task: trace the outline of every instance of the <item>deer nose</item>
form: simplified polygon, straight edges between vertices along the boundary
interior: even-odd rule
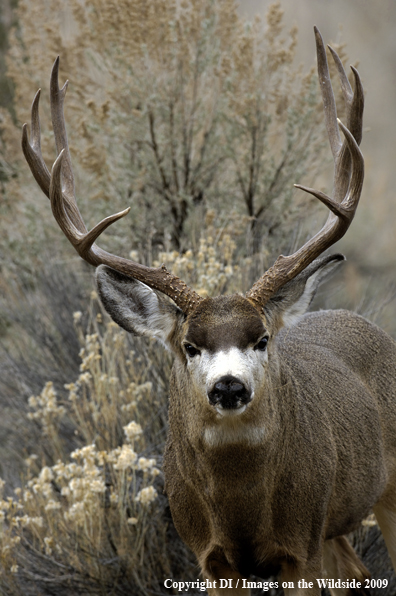
[[[220,406],[225,409],[235,409],[245,405],[251,401],[251,391],[247,389],[243,382],[239,379],[230,375],[227,375],[220,378],[214,385],[212,389],[208,393],[209,403],[214,406]]]

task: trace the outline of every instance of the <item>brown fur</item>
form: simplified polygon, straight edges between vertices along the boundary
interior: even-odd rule
[[[253,574],[263,578],[278,574],[282,581],[293,582],[295,587],[285,589],[285,596],[320,596],[316,578],[326,578],[361,581],[369,575],[344,536],[355,529],[374,507],[394,565],[396,561],[396,344],[387,334],[358,315],[345,311],[326,311],[303,315],[323,277],[340,262],[339,255],[319,259],[272,298],[261,313],[244,297],[236,295],[205,299],[187,319],[179,310],[166,308],[160,294],[148,293],[133,281],[129,288],[110,268],[98,269],[98,288],[105,306],[127,330],[157,336],[173,350],[175,357],[170,383],[169,432],[164,461],[166,488],[176,529],[197,556],[204,577],[212,581],[233,579],[233,590],[212,588],[211,596],[230,593],[236,596],[249,593],[249,589],[241,587],[243,579]],[[238,354],[246,355],[247,369],[240,369],[241,374],[253,379],[253,397],[238,415],[225,416],[208,398],[213,377],[202,378],[220,355],[226,368],[240,367]],[[263,336],[270,338],[265,352],[255,351]],[[301,579],[314,582],[312,588],[298,589],[297,582]],[[349,596],[346,590],[336,588],[331,596]],[[199,355],[189,356],[186,344],[192,344]],[[134,312],[134,292],[139,308]],[[285,320],[290,327],[281,328]]]
[[[170,409],[170,429],[165,458],[166,487],[175,524],[180,535],[196,554],[205,575],[213,580],[236,572],[245,577],[254,574],[264,577],[279,570],[283,577],[320,577],[323,541],[332,540],[340,578],[362,578],[367,572],[345,540],[336,538],[355,529],[374,505],[395,492],[396,434],[396,384],[393,373],[396,363],[395,343],[382,331],[362,318],[346,311],[331,311],[306,315],[295,327],[281,331],[269,347],[269,367],[265,385],[242,417],[263,423],[266,429],[265,441],[258,445],[234,444],[208,448],[203,439],[203,431],[208,421],[214,422],[207,404],[197,404],[195,394],[186,375],[184,362],[176,361],[171,382]],[[235,325],[240,325],[244,315],[234,311]],[[218,312],[212,310],[211,317],[220,325]],[[318,588],[303,593],[319,594]]]

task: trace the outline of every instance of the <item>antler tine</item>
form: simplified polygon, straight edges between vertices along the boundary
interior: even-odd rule
[[[342,237],[346,232],[355,214],[362,190],[364,174],[364,160],[359,148],[362,135],[362,118],[364,103],[363,90],[358,72],[352,67],[355,80],[355,91],[352,90],[339,57],[331,47],[330,49],[339,73],[343,94],[347,108],[347,128],[337,117],[335,101],[330,79],[325,49],[322,38],[317,28],[314,27],[318,61],[318,72],[324,107],[326,126],[335,164],[334,185],[334,197],[332,198],[319,191],[300,185],[294,185],[316,197],[330,209],[329,217],[321,230],[294,254],[286,257],[281,254],[274,264],[253,286],[246,296],[257,308],[262,309],[267,300],[281,287],[305,269],[310,263]],[[343,133],[345,142],[341,142],[339,128]]]
[[[352,133],[359,146],[362,139],[363,112],[364,106],[364,92],[360,77],[355,67],[351,65],[351,69],[354,76],[355,88],[355,93],[352,89],[342,63],[338,55],[332,47],[328,46],[330,52],[336,65],[340,79],[341,87],[347,108],[347,115],[346,126]]]
[[[29,142],[27,124],[23,124],[22,141],[22,147],[25,158],[33,174],[36,181],[46,196],[49,197],[50,174],[42,156],[41,147],[40,122],[39,117],[39,103],[41,90],[39,89],[36,94],[33,101],[31,111],[31,142]]]
[[[325,121],[333,157],[335,160],[339,153],[342,144],[337,123],[337,113],[334,95],[332,88],[326,53],[322,37],[317,27],[314,27],[317,57],[317,65],[319,82],[323,100]]]
[[[26,123],[23,127],[22,142],[24,154],[35,178],[45,194],[50,198],[52,211],[59,226],[81,257],[89,263],[95,266],[102,264],[106,265],[168,295],[186,315],[192,312],[203,298],[190,288],[176,276],[167,271],[165,264],[158,268],[150,268],[107,252],[98,247],[94,242],[109,225],[128,214],[130,208],[104,219],[88,232],[78,209],[74,189],[74,181],[63,110],[64,100],[67,88],[67,81],[61,90],[58,84],[59,56],[54,63],[51,75],[51,90],[50,95],[52,120],[58,155],[54,163],[50,174],[42,157],[40,146],[40,129],[38,109],[40,91],[37,93],[32,106],[32,144],[29,143]]]
[[[103,231],[115,221],[125,216],[129,212],[130,208],[106,218],[94,227],[91,231],[84,234],[78,231],[64,209],[64,198],[61,187],[61,177],[65,153],[63,149],[53,166],[51,174],[50,197],[53,214],[58,224],[66,236],[82,258],[94,266],[105,264],[120,272],[130,276],[144,283],[150,287],[166,294],[181,308],[185,314],[192,312],[203,298],[191,289],[179,278],[168,271],[164,265],[158,268],[150,268],[107,252],[93,243]]]
[[[352,171],[350,181],[346,195],[341,203],[319,191],[297,184],[294,186],[316,197],[329,208],[331,212],[339,218],[341,222],[345,222],[347,226],[340,237],[342,237],[351,223],[358,205],[363,184],[364,174],[364,161],[361,152],[355,139],[349,130],[338,119],[338,124],[344,134],[348,149],[352,157]],[[329,220],[317,235],[317,236],[327,227],[329,227]],[[301,248],[299,252],[306,248],[309,242]],[[309,241],[312,243],[316,236]]]
[[[335,100],[330,78],[326,52],[322,37],[318,29],[314,26],[318,64],[318,74],[323,101],[326,126],[335,163],[334,198],[337,202],[341,202],[347,191],[350,174],[350,155],[347,142],[341,143],[337,118]],[[346,125],[360,145],[362,136],[362,120],[364,105],[364,95],[360,78],[355,68],[351,67],[355,80],[355,93],[352,89],[339,56],[332,47],[328,46],[336,66],[339,76],[343,95],[346,106]]]
[[[63,150],[62,166],[61,170],[62,174],[62,193],[69,216],[75,227],[82,233],[86,233],[87,229],[78,208],[75,194],[74,179],[64,116],[64,100],[66,95],[68,84],[67,80],[62,88],[59,87],[58,79],[59,73],[59,55],[55,61],[52,68],[50,82],[50,96],[51,116],[57,151],[58,156]]]
[[[66,210],[78,229],[82,232],[87,231],[78,209],[74,195],[74,187],[70,156],[68,148],[66,132],[63,115],[63,101],[67,87],[67,83],[59,91],[58,80],[59,57],[53,65],[51,76],[51,97],[50,95],[52,119],[57,143],[58,154],[63,148],[67,149],[68,160],[67,173],[64,177],[66,177],[68,182],[65,189],[64,196]],[[49,198],[50,178],[50,173],[43,158],[41,148],[41,137],[39,113],[39,103],[41,92],[40,88],[36,94],[33,101],[31,111],[31,140],[29,143],[27,124],[23,124],[22,137],[22,149],[26,160],[36,181],[45,195]]]

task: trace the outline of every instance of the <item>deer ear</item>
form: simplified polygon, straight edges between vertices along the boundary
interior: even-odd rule
[[[264,310],[267,318],[274,323],[274,327],[278,329],[284,326],[288,327],[295,324],[307,311],[316,293],[317,289],[322,282],[333,273],[336,268],[346,259],[342,254],[336,254],[330,256],[319,258],[314,261],[303,271],[297,276],[278,290],[265,305]]]
[[[96,269],[96,279],[99,295],[106,310],[116,323],[130,333],[154,337],[162,341],[166,346],[170,348],[170,339],[178,324],[184,320],[184,315],[182,311],[162,294],[153,290],[146,285],[130,277],[120,273],[106,266],[102,265]]]

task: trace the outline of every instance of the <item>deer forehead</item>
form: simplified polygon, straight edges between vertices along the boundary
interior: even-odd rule
[[[221,296],[204,300],[195,311],[189,321],[184,341],[190,343],[198,348],[206,350],[211,353],[226,352],[233,348],[244,350],[248,347],[257,343],[266,333],[266,329],[258,311],[246,298],[238,295]]]

